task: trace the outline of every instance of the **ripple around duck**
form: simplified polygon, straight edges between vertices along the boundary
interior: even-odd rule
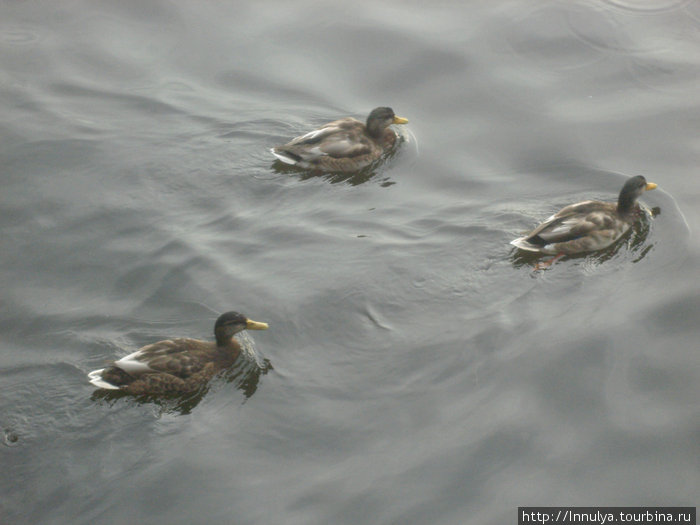
[[[646,212],[641,220],[636,222],[633,228],[622,239],[606,249],[599,252],[564,258],[563,262],[571,260],[585,272],[613,272],[622,270],[629,264],[639,263],[649,257],[650,265],[645,265],[646,270],[641,275],[657,271],[668,266],[676,265],[685,257],[690,231],[684,216],[672,196],[664,191],[662,186],[651,192],[644,194],[640,200],[640,205]],[[513,232],[513,238],[530,229],[560,208],[571,203],[591,199],[613,201],[615,194],[605,195],[578,194],[564,195],[559,205],[538,211],[532,210],[532,218],[529,226],[525,226],[522,230]],[[529,254],[515,248],[511,248],[511,262],[517,268],[527,267],[544,258],[536,254]],[[623,176],[602,171],[588,173],[588,185],[597,187],[610,186],[610,179],[613,175],[617,180],[624,181]]]

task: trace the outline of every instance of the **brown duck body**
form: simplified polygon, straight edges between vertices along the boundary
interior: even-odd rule
[[[95,370],[88,374],[91,383],[101,389],[118,390],[132,394],[156,394],[192,392],[202,387],[216,374],[234,364],[241,352],[241,346],[232,336],[244,329],[267,330],[268,324],[255,322],[236,312],[227,312],[218,318],[214,328],[216,338],[215,342],[186,338],[177,338],[160,341],[146,346],[114,362],[106,368]]]
[[[524,237],[513,241],[515,245],[525,250],[536,251],[547,254],[573,254],[603,249],[609,246],[622,236],[631,226],[637,217],[636,208],[625,213],[619,213],[616,203],[593,201],[586,201],[565,207],[536,228]]]
[[[238,342],[231,338],[229,345],[218,347],[216,343],[185,338],[159,341],[147,346],[103,370],[102,379],[124,391],[131,394],[157,394],[177,392],[191,392],[200,388],[219,372],[233,365],[240,354],[241,348]],[[134,360],[133,355],[147,362],[142,371],[139,365],[131,367],[126,363]]]
[[[644,192],[656,188],[656,183],[647,183],[643,176],[629,178],[622,189],[617,202],[585,201],[567,206],[551,216],[526,235],[511,241],[511,244],[523,250],[555,255],[570,255],[603,249],[614,243],[633,225],[639,214],[640,209],[636,202],[637,198]]]
[[[408,120],[395,116],[391,108],[376,108],[369,115],[366,123],[350,117],[337,120],[324,125],[315,130],[295,138],[287,144],[272,148],[272,153],[283,162],[303,168],[323,171],[340,172],[356,171],[379,159],[382,154],[393,147],[398,136],[389,126],[393,124],[405,124]]]

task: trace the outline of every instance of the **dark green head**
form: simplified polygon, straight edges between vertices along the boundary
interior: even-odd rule
[[[384,129],[393,124],[404,124],[408,123],[408,120],[404,118],[396,116],[392,108],[386,107],[379,107],[372,110],[367,118],[366,126],[370,135],[377,136],[382,133]]]
[[[638,175],[627,180],[620,192],[618,202],[618,211],[624,213],[630,211],[634,205],[636,201],[644,191],[648,191],[656,188],[657,184],[646,181],[645,177]]]
[[[264,330],[268,328],[267,324],[253,321],[247,318],[243,315],[237,312],[230,311],[223,314],[217,319],[214,329],[217,345],[223,346],[229,343],[233,335],[245,329],[260,330]]]

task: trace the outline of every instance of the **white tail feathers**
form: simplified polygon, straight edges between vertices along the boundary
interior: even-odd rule
[[[271,148],[270,150],[272,154],[276,157],[281,161],[287,164],[294,165],[298,164],[296,163],[299,161],[295,159],[284,155],[284,152],[278,152],[275,148]]]
[[[113,390],[117,390],[121,389],[117,386],[107,382],[102,378],[102,374],[105,369],[97,369],[99,370],[94,370],[88,373],[88,375],[91,384],[100,388]]]
[[[520,237],[510,242],[510,244],[515,246],[525,251],[540,252],[542,251],[542,247],[533,244],[528,241],[526,237]]]

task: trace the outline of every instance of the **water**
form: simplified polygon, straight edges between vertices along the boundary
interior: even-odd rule
[[[700,61],[700,4],[689,0],[600,2],[257,2],[5,2],[0,5],[0,152],[2,248],[0,255],[0,428],[3,432],[0,519],[2,523],[477,524],[515,523],[518,505],[694,505],[700,496],[698,383],[700,181],[697,177]],[[96,395],[84,374],[140,346],[170,336],[209,337],[217,314],[234,308],[272,327],[251,337],[252,356],[197,398],[152,402]],[[516,254],[507,242],[566,203],[589,198],[614,199],[626,177],[640,173],[660,186],[642,199],[653,212],[626,240],[605,253],[564,260],[546,272],[532,273],[533,260]],[[410,119],[408,139],[394,156],[375,170],[352,176],[316,176],[280,169],[267,149],[324,122],[349,114],[361,118],[381,104]]]

